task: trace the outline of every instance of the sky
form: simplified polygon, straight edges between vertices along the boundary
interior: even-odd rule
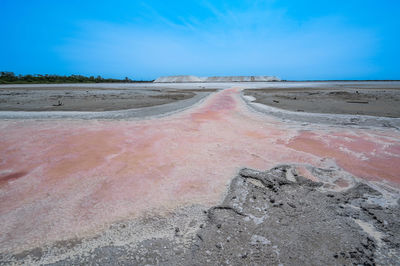
[[[148,80],[167,75],[189,75],[206,76],[229,75],[274,75],[288,80],[365,79],[400,79],[400,18],[400,0],[338,0],[334,1],[294,0],[214,0],[185,1],[165,0],[130,1],[74,0],[0,0],[0,23],[1,29],[0,50],[0,71],[12,71],[18,74],[59,74],[64,75],[77,74],[119,78],[129,77],[138,80]]]

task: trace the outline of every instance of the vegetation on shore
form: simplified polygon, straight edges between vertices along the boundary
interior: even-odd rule
[[[38,74],[30,75],[32,74],[22,75],[16,75],[12,72],[2,71],[4,72],[0,72],[0,84],[29,84],[34,83],[38,84],[47,83],[119,83],[148,82],[152,81],[141,81],[133,80],[127,77],[123,79],[104,78],[100,76],[95,77],[93,76],[88,77],[81,75],[73,75],[67,76],[44,74],[45,75]]]

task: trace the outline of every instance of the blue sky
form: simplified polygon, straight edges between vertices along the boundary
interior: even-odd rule
[[[24,74],[33,73],[101,75],[105,77],[130,77],[136,79],[152,79],[162,75],[190,74],[199,76],[222,75],[276,75],[284,79],[298,80],[313,79],[400,79],[400,51],[400,0],[357,0],[315,1],[308,0],[212,1],[180,1],[168,0],[129,1],[27,0],[0,0],[2,37],[0,43],[0,69]]]

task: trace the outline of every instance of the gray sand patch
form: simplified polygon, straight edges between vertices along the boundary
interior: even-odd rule
[[[303,90],[299,89],[294,90],[288,89],[275,90],[265,89],[259,89],[245,90],[244,94],[255,98],[255,102],[291,111],[315,113],[340,114],[362,115],[390,117],[396,118],[400,117],[400,89],[387,89],[383,88],[371,89],[355,89],[351,88],[335,89],[318,89],[304,88]]]

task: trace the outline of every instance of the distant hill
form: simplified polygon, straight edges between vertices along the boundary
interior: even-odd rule
[[[154,82],[157,83],[174,83],[197,82],[263,82],[278,81],[282,81],[278,77],[272,76],[223,76],[203,77],[199,77],[191,75],[181,75],[177,76],[165,76],[157,78]]]
[[[188,75],[180,75],[176,76],[165,76],[157,78],[154,82],[157,83],[177,83],[194,82],[204,82],[204,79],[200,78],[196,76]]]

